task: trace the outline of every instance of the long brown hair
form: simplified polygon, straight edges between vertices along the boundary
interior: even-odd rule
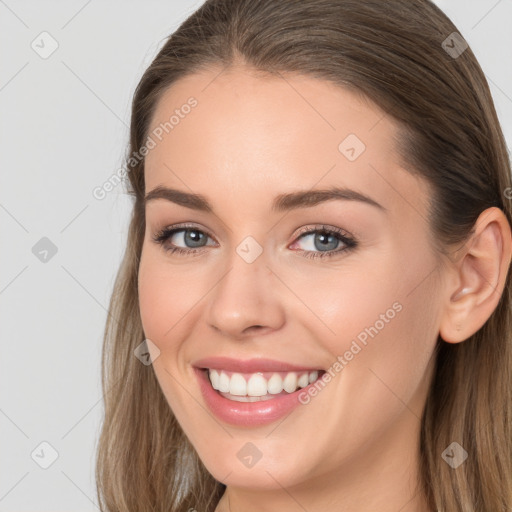
[[[227,67],[241,61],[262,72],[273,74],[288,72],[315,77],[364,94],[400,123],[402,131],[397,149],[406,167],[426,180],[432,187],[429,223],[440,254],[450,254],[450,248],[467,240],[480,213],[490,206],[501,208],[512,226],[511,204],[503,196],[511,184],[510,160],[485,76],[470,48],[465,47],[453,23],[430,0],[208,0],[170,36],[140,80],[133,99],[129,152],[126,165],[133,208],[126,249],[114,286],[105,332],[102,364],[105,413],[98,450],[96,475],[101,511],[213,511],[225,489],[206,470],[178,424],[158,384],[152,367],[141,364],[132,353],[144,338],[138,303],[137,274],[144,234],[144,159],[133,158],[147,141],[149,123],[161,94],[179,78],[207,68]],[[512,401],[511,278],[509,273],[500,301],[485,325],[465,342],[453,344],[437,339],[435,369],[422,419],[420,453],[422,488],[432,510],[471,512],[512,510]],[[467,461],[454,470],[442,458],[443,451],[455,441],[470,454]]]

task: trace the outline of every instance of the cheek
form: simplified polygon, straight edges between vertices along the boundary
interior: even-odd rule
[[[316,274],[313,287],[311,277],[302,279],[296,291],[314,314],[306,314],[309,319],[309,330],[314,331],[316,326],[317,337],[331,355],[333,365],[339,356],[345,357],[342,363],[367,379],[368,368],[379,368],[381,372],[391,375],[398,369],[403,369],[402,375],[425,368],[437,338],[437,317],[439,312],[434,299],[438,294],[434,273],[435,263],[426,250],[422,253],[407,254],[403,251],[389,251],[390,258],[380,258],[369,263],[359,262],[336,272]]]
[[[160,359],[160,363],[165,360],[171,363],[177,359],[178,352],[184,347],[184,341],[194,329],[197,323],[197,316],[201,310],[201,306],[211,284],[205,277],[205,273],[199,273],[194,265],[183,265],[171,264],[159,253],[160,249],[150,248],[142,251],[138,276],[138,289],[140,314],[145,336],[156,344],[164,358]]]
[[[421,269],[412,265],[408,267],[395,264],[388,266],[382,259],[380,268],[367,266],[364,273],[346,272],[341,275],[340,285],[326,283],[322,291],[315,292],[315,305],[321,310],[315,310],[333,332],[319,338],[322,344],[332,355],[329,371],[334,377],[328,385],[337,405],[331,409],[330,417],[324,419],[323,429],[327,432],[343,431],[346,439],[360,440],[369,439],[379,430],[385,429],[400,417],[409,418],[413,423],[417,420],[409,411],[413,411],[417,418],[421,417],[421,410],[428,377],[427,368],[436,340],[436,301],[435,281],[426,279],[417,287],[419,281],[429,272],[421,272],[422,268],[432,268],[427,261],[421,263]],[[345,448],[340,446],[338,456],[342,458]]]
[[[192,288],[182,285],[183,278],[179,272],[170,273],[169,267],[162,263],[161,258],[156,257],[152,251],[143,252],[139,268],[138,284],[140,313],[145,335],[159,346],[160,350],[164,349],[164,340],[171,340],[174,327],[189,309],[187,295]]]
[[[167,302],[171,294],[164,292],[166,286],[158,276],[158,272],[148,259],[149,258],[143,256],[139,268],[138,288],[139,292],[139,305],[142,323],[146,337],[147,337],[158,343],[163,333],[165,317],[170,322],[172,319],[168,317],[167,311],[169,311]],[[167,330],[169,327],[169,322],[167,324]]]
[[[360,338],[364,338],[364,329],[379,321],[382,313],[391,319],[396,316],[396,310],[400,308],[395,303],[400,300],[396,284],[384,267],[366,265],[359,262],[328,272],[311,272],[294,282],[296,295],[302,299],[300,307],[308,306],[309,311],[299,317],[309,318],[310,330],[316,333],[316,338],[328,343],[333,354],[339,354],[341,350],[347,350],[351,340],[361,334]]]

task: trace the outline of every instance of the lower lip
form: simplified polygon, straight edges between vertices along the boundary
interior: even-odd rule
[[[201,391],[206,402],[211,411],[220,419],[227,423],[239,426],[256,426],[268,424],[288,414],[298,406],[302,405],[298,398],[299,394],[307,391],[314,383],[310,384],[304,388],[300,388],[294,392],[286,395],[281,395],[275,398],[263,401],[253,402],[243,402],[233,401],[223,397],[212,387],[206,371],[198,368],[194,368],[199,381]]]

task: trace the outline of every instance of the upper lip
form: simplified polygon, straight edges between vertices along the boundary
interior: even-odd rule
[[[247,360],[243,360],[217,356],[218,357],[210,357],[197,360],[192,365],[198,368],[222,369],[227,371],[245,373],[254,373],[259,371],[266,372],[272,372],[311,371],[320,370],[320,368],[316,367],[294,365],[287,362],[262,358],[256,358]]]

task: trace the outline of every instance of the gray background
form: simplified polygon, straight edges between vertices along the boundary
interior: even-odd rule
[[[159,1],[83,0],[62,2],[0,0],[0,45],[3,49],[0,65],[0,146],[2,183],[0,190],[0,229],[2,256],[0,283],[1,344],[0,375],[0,511],[98,511],[94,481],[94,460],[102,413],[100,381],[100,351],[108,301],[125,242],[130,203],[121,184],[100,201],[93,197],[92,190],[101,185],[121,166],[127,140],[130,100],[139,78],[169,33],[202,1]],[[512,0],[437,0],[437,4],[450,16],[477,56],[487,75],[509,147],[512,140]],[[39,56],[50,50],[57,43],[58,49],[45,59]],[[59,456],[46,470],[40,466],[52,462],[53,449]]]

